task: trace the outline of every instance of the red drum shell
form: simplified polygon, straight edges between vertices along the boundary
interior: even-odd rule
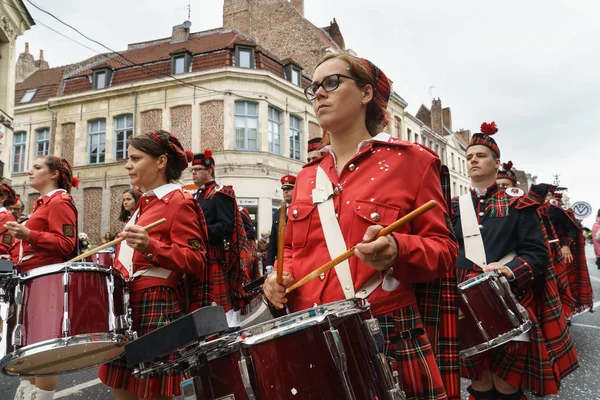
[[[115,252],[111,250],[104,250],[92,255],[87,257],[82,260],[82,262],[86,262],[113,267],[114,265]]]
[[[472,355],[492,348],[508,341],[519,334],[527,331],[529,320],[523,316],[515,298],[510,291],[506,289],[498,277],[494,275],[482,275],[465,281],[459,285],[459,306],[462,313],[459,319],[459,336],[462,352]],[[494,338],[494,343],[488,343],[482,334],[477,323],[476,318],[480,321],[490,340]],[[509,310],[514,314],[518,321],[516,324],[509,316]],[[497,285],[498,291],[493,288],[493,284]],[[521,332],[517,332],[520,328]]]
[[[38,268],[30,271],[21,281],[23,293],[22,317],[23,335],[22,345],[0,362],[3,373],[26,376],[56,374],[73,371],[109,361],[123,352],[124,338],[120,333],[124,333],[123,329],[111,329],[109,322],[109,298],[111,299],[116,317],[126,314],[124,303],[124,289],[126,284],[119,272],[100,265],[85,263],[72,263]],[[68,296],[69,339],[65,344],[63,331],[64,309],[63,278],[65,267],[69,271]],[[16,312],[8,319],[8,341],[12,341],[12,332],[18,322]],[[114,290],[109,294],[107,279],[112,275],[114,282]],[[55,360],[65,360],[61,364]]]

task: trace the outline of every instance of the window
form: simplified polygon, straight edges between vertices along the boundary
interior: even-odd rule
[[[301,73],[298,69],[294,68],[292,68],[292,77],[291,79],[292,83],[298,86],[301,86]]]
[[[302,120],[296,116],[290,115],[290,158],[296,160],[301,160],[301,138]]]
[[[269,107],[268,112],[268,134],[269,152],[280,155],[282,153],[281,148],[281,133],[282,129],[281,118],[282,112],[272,107]]]
[[[186,51],[182,53],[181,52],[172,55],[171,68],[171,74],[173,75],[185,73],[190,71],[192,61],[192,57],[190,53]]]
[[[465,175],[467,175],[467,170],[465,160],[462,160],[463,166],[463,170]]]
[[[99,164],[105,162],[105,145],[106,123],[104,119],[98,119],[89,122],[88,127],[88,134],[89,138],[88,147],[88,156],[89,164]]]
[[[235,51],[236,57],[236,66],[243,68],[254,68],[254,49],[249,47],[241,47],[237,46]]]
[[[457,195],[456,188],[456,182],[453,182],[452,185],[453,190],[452,191],[452,196],[456,196]]]
[[[112,70],[105,68],[106,69],[97,70],[93,72],[93,89],[103,89],[109,86],[112,74]]]
[[[50,141],[49,128],[42,128],[37,130],[36,131],[36,151],[37,157],[45,156],[49,154],[49,147]]]
[[[455,157],[453,152],[451,152],[451,166],[452,170],[455,170]]]
[[[33,98],[37,92],[37,89],[30,89],[32,90],[27,90],[25,94],[23,96],[20,101],[20,103],[26,103],[31,102]]]
[[[244,101],[235,101],[235,149],[240,150],[245,150],[258,151],[258,104]]]
[[[419,136],[416,132],[414,135],[414,142],[417,143],[419,142]]]
[[[13,138],[13,152],[12,173],[20,173],[24,172],[25,156],[26,132],[15,132]]]
[[[122,161],[128,158],[127,151],[127,141],[133,134],[133,116],[130,114],[119,117],[115,119],[115,140],[116,146],[115,155],[116,161]]]
[[[298,67],[297,66],[292,64],[287,64],[284,68],[286,79],[291,82],[295,85],[301,87],[302,85],[302,70]]]
[[[412,140],[412,133],[411,129],[408,129],[407,127],[407,139],[410,143]]]

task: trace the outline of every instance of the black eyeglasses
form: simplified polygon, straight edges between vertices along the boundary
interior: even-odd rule
[[[319,83],[314,82],[309,85],[304,91],[305,96],[309,101],[313,101],[316,97],[316,92],[318,91],[319,87],[323,88],[325,92],[329,93],[335,90],[339,87],[339,82],[340,78],[345,78],[353,80],[360,83],[364,83],[363,82],[353,77],[341,74],[333,74],[328,76],[327,76]]]
[[[190,168],[190,170],[193,174],[193,172],[197,172],[205,170],[208,170],[208,168],[196,167],[192,167],[194,168]]]

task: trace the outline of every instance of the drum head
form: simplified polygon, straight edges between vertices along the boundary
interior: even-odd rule
[[[10,353],[0,361],[1,372],[7,375],[28,376],[56,375],[84,369],[105,363],[117,358],[123,353],[126,340],[123,335],[105,334],[83,335],[52,340],[42,343],[24,347],[13,353]]]
[[[76,262],[74,263],[67,263],[55,264],[36,268],[19,275],[19,280],[27,280],[51,274],[62,273],[66,271],[71,272],[97,272],[107,274],[112,274],[122,278],[122,274],[119,271],[108,266],[90,262]]]

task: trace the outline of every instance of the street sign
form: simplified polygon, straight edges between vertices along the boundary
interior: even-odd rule
[[[578,219],[584,219],[592,215],[592,208],[590,204],[586,202],[580,201],[574,203],[571,207],[575,215]]]

